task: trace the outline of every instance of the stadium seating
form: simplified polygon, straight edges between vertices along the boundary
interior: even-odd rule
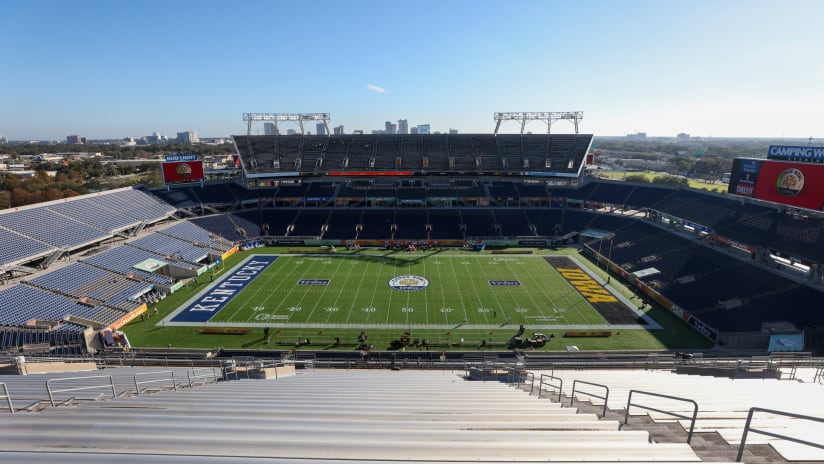
[[[122,275],[133,276],[137,280],[144,280],[152,283],[169,286],[173,283],[173,279],[157,274],[148,272],[135,268],[134,266],[148,259],[164,260],[164,256],[159,254],[152,253],[135,247],[125,245],[112,248],[81,259],[80,261],[96,267],[103,268]]]
[[[200,246],[218,250],[223,253],[232,247],[232,242],[224,239],[189,221],[179,221],[170,226],[157,231],[158,233],[186,241]]]
[[[499,237],[498,227],[496,227],[495,219],[490,209],[478,209],[467,208],[459,210],[462,218],[462,223],[465,228],[465,234],[468,239],[491,238],[495,238]]]
[[[170,205],[163,203],[147,194],[138,190],[132,189],[122,189],[98,194],[88,197],[88,201],[108,211],[120,212],[144,222],[150,223],[159,221],[170,216],[175,212],[175,208]]]
[[[622,182],[611,183],[607,182],[592,183],[597,187],[587,198],[588,201],[614,205],[621,207],[627,204],[628,196],[637,188],[633,185]]]
[[[532,225],[522,209],[492,209],[491,211],[500,230],[500,235],[504,237],[534,236]]]
[[[57,248],[49,244],[22,235],[6,229],[0,228],[0,265],[10,265],[19,263],[29,261],[38,257],[47,255],[57,250]],[[2,224],[3,217],[0,215],[0,224]]]
[[[23,325],[32,320],[61,320],[66,316],[72,315],[94,320],[95,316],[99,313],[101,308],[91,302],[82,303],[76,298],[39,289],[28,285],[18,284],[0,291],[0,324],[15,325]],[[116,319],[111,319],[103,322],[110,323]]]
[[[332,209],[327,231],[324,235],[324,239],[345,240],[351,240],[355,238],[357,234],[357,226],[360,224],[362,211],[359,209],[350,210],[346,209]]]
[[[228,214],[218,214],[214,215],[199,217],[190,219],[190,222],[225,240],[234,242],[243,240],[244,236],[238,232],[236,224],[230,219]]]
[[[329,213],[329,209],[311,209],[307,208],[298,211],[296,216],[293,220],[293,226],[288,235],[291,237],[297,236],[312,237],[320,237],[323,233],[324,226],[328,223]]]
[[[739,203],[733,200],[725,198],[719,195],[695,192],[686,190],[679,190],[678,192],[655,204],[655,208],[659,211],[709,227],[713,227],[720,222],[733,218],[736,214],[736,209]]]
[[[259,210],[247,210],[227,215],[227,218],[235,225],[235,237],[242,237],[239,239],[253,238],[268,234],[279,235],[280,230],[285,230],[285,226],[292,222],[281,223],[280,221],[273,221],[274,218],[262,215]],[[295,210],[287,210],[287,216],[294,217]],[[262,228],[267,225],[266,233],[264,235]]]
[[[392,232],[391,227],[394,223],[394,209],[364,209],[361,221],[361,229],[358,234],[358,239],[368,239],[385,240],[391,237]]]
[[[660,201],[665,201],[671,195],[676,194],[678,190],[673,187],[663,186],[656,186],[636,185],[626,198],[624,204],[627,209],[637,209],[654,207]]]
[[[162,201],[171,205],[177,208],[183,209],[196,207],[201,204],[200,200],[194,192],[192,187],[174,187],[176,188],[162,189],[156,189],[151,191],[151,194],[157,197]]]
[[[576,370],[556,369],[550,374],[563,380],[563,393],[569,398],[574,380],[606,385],[609,389],[608,408],[622,412],[627,404],[630,390],[638,390],[693,400],[698,406],[695,433],[710,432],[708,444],[719,434],[729,444],[738,445],[741,440],[747,415],[751,407],[759,407],[820,417],[824,417],[824,409],[821,402],[813,400],[820,392],[821,386],[813,383],[804,383],[765,379],[734,379],[680,374],[657,370],[636,370],[602,369]],[[657,409],[657,411],[634,407],[630,411],[630,423],[639,421],[631,417],[649,416],[656,422],[662,424],[679,424],[684,431],[689,430],[690,420],[669,416],[665,411],[691,417],[693,410],[692,404],[663,399],[633,395],[633,402]],[[758,428],[820,443],[824,432],[823,424],[805,421],[795,421],[769,414],[759,416],[753,426]],[[759,434],[752,434],[746,439],[749,445],[769,443],[785,458],[792,461],[824,461],[824,451]],[[577,401],[589,401],[597,405],[604,405],[604,400],[584,395],[577,396]],[[745,455],[744,462],[760,462],[763,458]],[[548,372],[532,371],[536,377]],[[585,392],[594,390],[583,388]]]
[[[423,240],[428,238],[426,227],[428,223],[427,211],[422,209],[410,209],[408,210],[397,210],[395,216],[394,222],[396,227],[393,238],[397,240]]]
[[[120,212],[116,211],[106,211],[99,208],[87,201],[67,199],[63,202],[50,204],[44,208],[74,220],[103,230],[111,234],[139,225],[139,221]]]
[[[687,443],[653,443],[646,431],[621,431],[616,420],[598,421],[593,413],[576,413],[575,409],[532,397],[505,384],[492,382],[467,382],[451,372],[366,370],[348,371],[309,371],[271,381],[236,380],[171,391],[167,387],[155,394],[128,395],[129,381],[147,370],[112,369],[117,399],[102,401],[75,399],[76,407],[47,408],[38,413],[21,413],[0,423],[3,458],[33,462],[76,458],[85,462],[98,462],[128,448],[129,459],[177,462],[182,457],[200,462],[249,464],[254,460],[280,463],[295,462],[435,462],[547,462],[694,462],[700,459]],[[35,398],[39,389],[24,378],[11,384],[12,393],[18,388]],[[105,433],[88,433],[87,429],[98,427],[105,422]],[[59,451],[43,452],[43,441]],[[118,422],[110,421],[112,409],[117,408]],[[176,378],[186,378],[186,374],[176,370]],[[66,429],[67,420],[75,426]]]
[[[431,225],[430,238],[434,240],[440,240],[460,238],[465,238],[460,227],[461,221],[458,209],[433,209],[429,211],[429,220]]]
[[[253,136],[234,136],[244,169],[249,173],[258,174],[281,172],[302,172],[316,174],[331,171],[379,171],[406,170],[416,172],[479,172],[504,170],[513,171],[551,171],[567,173],[580,173],[584,158],[592,139],[592,135],[525,135],[437,134],[418,136],[377,134],[369,135],[301,136],[291,137]]]
[[[44,242],[56,247],[71,249],[100,241],[107,238],[110,234],[100,229],[79,222],[42,207],[32,207],[0,215],[0,223],[4,227],[19,233]]]
[[[139,248],[152,253],[163,256],[163,259],[167,261],[173,261],[180,266],[190,268],[195,268],[209,255],[208,241],[201,246],[194,245],[193,243],[158,233],[151,233],[136,239],[129,242],[128,246]]]

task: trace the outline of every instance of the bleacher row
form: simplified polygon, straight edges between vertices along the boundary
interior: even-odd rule
[[[306,371],[272,380],[236,380],[213,383],[195,388],[162,389],[154,394],[123,394],[123,389],[135,389],[129,378],[152,378],[149,371],[118,368],[103,371],[115,378],[116,399],[98,392],[98,401],[87,393],[70,402],[74,407],[47,407],[37,412],[8,415],[0,424],[0,458],[3,462],[26,463],[49,461],[98,463],[115,457],[123,462],[226,463],[319,463],[370,462],[378,463],[489,462],[650,462],[669,463],[702,461],[687,443],[655,443],[648,432],[621,430],[617,420],[599,420],[596,415],[527,395],[500,382],[470,382],[449,371],[390,371],[386,370]],[[31,380],[21,376],[8,385],[12,396],[43,397],[42,384],[33,386]],[[68,396],[64,393],[57,396],[62,403]],[[175,378],[187,377],[178,370]],[[74,386],[71,380],[62,384]]]
[[[319,174],[327,172],[407,171],[418,172],[454,172],[458,173],[540,171],[580,174],[593,135],[559,134],[549,135],[435,134],[418,136],[368,135],[301,136],[233,136],[244,170],[249,174],[292,172]]]
[[[563,381],[563,394],[571,398],[573,385],[577,381],[576,405],[586,401],[599,406],[604,404],[604,390],[579,382],[608,386],[607,407],[614,411],[625,411],[631,390],[647,392],[696,401],[698,409],[694,432],[700,435],[704,433],[719,434],[735,450],[740,443],[750,407],[757,407],[809,416],[824,418],[824,403],[818,400],[822,392],[822,385],[814,382],[783,381],[776,379],[756,379],[738,378],[734,380],[721,377],[677,374],[669,371],[604,369],[564,370],[555,369],[551,371],[533,371],[536,381],[536,392],[542,373]],[[669,412],[688,417],[693,413],[693,404],[672,399],[635,394],[632,403],[643,407],[631,407],[629,424],[638,423],[638,416],[648,416],[658,424],[680,424],[683,435],[690,429],[691,420],[672,416]],[[824,435],[824,423],[811,422],[778,415],[761,413],[755,417],[751,427],[770,433],[788,436],[814,443],[823,444],[821,440]],[[820,462],[824,459],[824,450],[779,439],[773,436],[751,433],[745,442],[750,446],[770,443],[787,461]],[[543,395],[553,396],[558,390],[545,385]],[[589,396],[586,392],[601,396]],[[758,460],[754,462],[772,462]]]
[[[28,262],[61,250],[70,251],[96,243],[111,237],[118,233],[138,226],[143,223],[152,223],[174,215],[175,208],[141,191],[128,188],[54,201],[34,206],[15,208],[0,212],[0,267]]]

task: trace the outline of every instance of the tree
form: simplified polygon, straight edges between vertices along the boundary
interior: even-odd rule
[[[684,177],[668,176],[657,176],[652,179],[652,183],[657,184],[669,185],[684,186],[688,186],[689,184],[688,180]]]
[[[625,180],[628,182],[645,183],[650,183],[650,180],[645,176],[641,174],[629,174],[631,175],[627,175]]]

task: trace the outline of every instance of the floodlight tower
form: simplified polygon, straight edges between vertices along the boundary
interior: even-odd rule
[[[326,130],[326,134],[331,134],[329,129],[330,113],[243,113],[243,121],[247,123],[247,135],[251,135],[253,122],[272,122],[275,127],[275,133],[278,134],[278,122],[294,121],[299,124],[301,134],[305,133],[303,123],[314,121],[323,123]]]
[[[569,111],[567,112],[498,112],[494,113],[494,117],[496,124],[494,134],[497,135],[502,122],[512,120],[520,122],[521,126],[520,133],[523,134],[527,123],[533,121],[541,121],[547,123],[547,134],[550,134],[551,130],[552,124],[560,120],[570,120],[574,125],[575,134],[578,134],[579,121],[583,118],[583,111]]]

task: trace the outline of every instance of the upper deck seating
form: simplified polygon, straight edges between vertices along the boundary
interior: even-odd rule
[[[54,246],[17,233],[16,232],[0,228],[0,265],[14,264],[32,259],[39,256],[43,256],[58,250]],[[0,223],[2,223],[2,216],[0,216]]]
[[[61,203],[56,203],[45,206],[45,208],[76,221],[92,226],[112,234],[138,225],[141,222],[121,212],[104,210],[89,202],[82,199],[73,201],[68,199]]]
[[[100,241],[110,235],[101,229],[85,224],[61,215],[44,207],[31,207],[22,210],[10,212],[0,215],[0,225],[11,230],[57,247],[66,248],[73,248]]]
[[[192,222],[186,221],[180,221],[169,226],[157,231],[158,233],[183,240],[188,242],[202,246],[207,246],[222,251],[226,251],[232,247],[231,242],[220,237],[197,225]]]
[[[87,200],[93,203],[108,211],[116,211],[144,222],[155,222],[170,216],[175,213],[175,208],[154,198],[147,193],[134,189],[129,189],[110,192],[102,192],[89,197]]]

